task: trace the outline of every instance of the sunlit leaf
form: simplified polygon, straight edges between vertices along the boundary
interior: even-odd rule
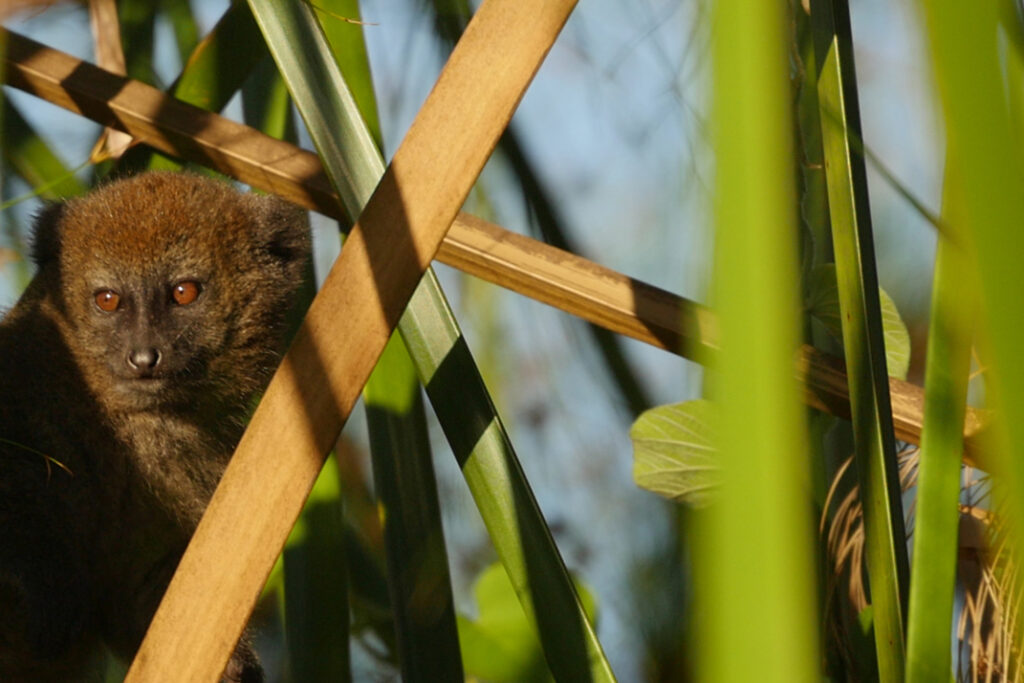
[[[884,290],[880,289],[882,318],[887,364],[889,375],[901,379],[906,379],[910,361],[910,336],[893,300]]]
[[[841,318],[835,268],[834,264],[824,264],[817,267],[812,271],[808,285],[809,289],[806,306],[809,314],[820,322],[837,341],[842,342]],[[906,379],[910,361],[910,339],[908,331],[893,300],[883,289],[879,289],[888,374],[899,379]]]
[[[660,406],[644,412],[633,424],[630,433],[634,448],[633,478],[638,486],[674,500],[696,507],[706,506],[720,481],[720,469],[714,444],[713,414],[714,410],[711,402],[701,399],[677,404]]]
[[[477,606],[477,619],[459,615],[458,621],[459,637],[464,655],[467,675],[496,683],[518,683],[528,681],[552,681],[535,629],[529,622],[505,569],[500,563],[495,563],[483,571],[475,583],[473,591]],[[596,603],[591,592],[579,580],[573,579],[586,613],[591,620],[595,619]]]

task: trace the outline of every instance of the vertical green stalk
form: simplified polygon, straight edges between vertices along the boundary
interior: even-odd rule
[[[334,460],[330,460],[317,480],[300,518],[283,551],[284,583],[284,612],[288,667],[293,681],[344,683],[352,680],[349,640],[349,583],[344,553],[345,541],[345,527],[338,472]]]
[[[445,541],[420,384],[402,338],[396,334],[391,339],[364,390],[372,456],[375,491],[386,547],[388,585],[394,617],[397,648],[404,682],[460,681],[464,679]]]
[[[1020,76],[1021,43],[1018,13],[1010,8],[1000,26],[999,7],[1012,8],[1009,2],[962,3],[955,0],[925,0],[924,5],[934,70],[945,118],[949,155],[957,161],[966,232],[975,249],[984,323],[982,337],[992,358],[985,376],[986,403],[996,412],[990,442],[998,481],[1005,489],[1001,497],[1013,544],[1013,558],[1019,571],[1021,556],[1020,520],[1024,519],[1024,324],[1024,280],[1021,267],[1020,232],[1024,222],[1024,162],[1022,158],[1020,110],[1016,107],[1020,89],[1019,82],[1008,86],[1013,102],[1007,102],[1007,84],[1002,65],[1008,65],[1011,78]],[[1019,616],[1010,626],[1018,637],[1010,644],[1019,658],[1021,625]],[[999,33],[1009,34],[1009,42]]]
[[[896,457],[883,332],[869,208],[866,172],[863,157],[853,152],[853,141],[861,139],[859,112],[848,6],[845,0],[812,0],[811,7],[818,70],[818,89],[833,241],[855,444],[855,456],[860,484],[860,498],[864,512],[865,546],[879,674],[883,681],[900,681],[904,672],[904,620],[909,569],[905,543],[906,535]]]
[[[947,163],[945,221],[946,231],[940,235],[934,272],[925,382],[925,408],[918,475],[913,558],[910,587],[906,679],[910,683],[948,680],[952,676],[950,638],[955,590],[963,429],[970,364],[972,329],[977,292],[971,284],[973,266],[963,236],[959,202],[954,199],[957,188],[951,163]]]
[[[148,83],[156,82],[153,66],[153,55],[155,24],[160,3],[155,3],[150,0],[122,0],[118,5],[119,22],[121,27],[121,35],[128,77]]]
[[[793,354],[798,344],[797,243],[787,65],[787,16],[782,3],[719,0],[715,5],[712,30],[714,147],[716,154],[716,247],[714,300],[720,313],[721,353],[712,382],[713,397],[721,407],[722,496],[709,511],[699,564],[705,625],[700,667],[701,680],[716,682],[819,681],[816,625],[813,617],[815,598],[807,455],[803,412],[792,370]]]

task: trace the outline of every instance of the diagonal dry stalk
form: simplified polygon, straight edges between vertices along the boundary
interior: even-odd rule
[[[127,73],[120,32],[120,26],[115,0],[89,0],[90,23],[95,44],[96,61],[99,66],[113,73],[123,75]],[[100,137],[90,155],[92,160],[101,161],[110,158],[118,159],[132,142],[131,136],[115,128],[108,127]]]
[[[125,680],[134,683],[159,680],[208,681],[219,678],[253,606],[322,466],[409,299],[436,252],[524,92],[575,4],[574,0],[487,0],[478,10],[365,207],[265,393],[185,553]]]
[[[7,39],[5,82],[105,125],[117,127],[162,152],[209,167],[305,207],[344,221],[349,220],[314,154],[217,115],[183,103],[146,84],[115,75],[12,32],[0,29],[0,40]],[[705,307],[572,254],[509,231],[468,214],[458,214],[437,255],[438,260],[480,278],[548,304],[610,330],[700,362],[706,362],[717,350],[717,324],[714,314]],[[796,356],[796,374],[805,387],[804,400],[813,408],[845,418],[850,413],[843,362],[805,345]],[[912,443],[919,443],[923,416],[923,389],[900,379],[889,378],[893,417],[897,438]],[[982,454],[979,440],[985,424],[984,413],[969,407],[965,427],[965,460],[977,464]]]

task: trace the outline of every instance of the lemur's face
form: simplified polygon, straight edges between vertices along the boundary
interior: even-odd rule
[[[66,339],[90,383],[114,405],[128,409],[194,400],[198,392],[231,395],[239,382],[262,381],[280,345],[277,341],[283,319],[302,278],[302,270],[309,255],[308,229],[298,212],[276,199],[242,194],[228,185],[191,175],[163,173],[143,175],[108,185],[53,212],[50,236],[41,224],[38,249],[41,267],[57,267],[61,294],[59,305],[68,322]],[[45,260],[47,244],[53,245],[52,264]]]

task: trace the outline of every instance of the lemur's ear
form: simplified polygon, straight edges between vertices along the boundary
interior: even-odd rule
[[[249,194],[248,198],[254,214],[256,234],[259,240],[259,247],[288,270],[295,270],[296,275],[300,274],[310,256],[311,244],[310,227],[305,211],[273,195],[261,195]]]
[[[35,264],[40,268],[58,259],[61,241],[60,237],[62,220],[66,206],[63,202],[48,203],[36,216],[33,229],[31,256]]]

